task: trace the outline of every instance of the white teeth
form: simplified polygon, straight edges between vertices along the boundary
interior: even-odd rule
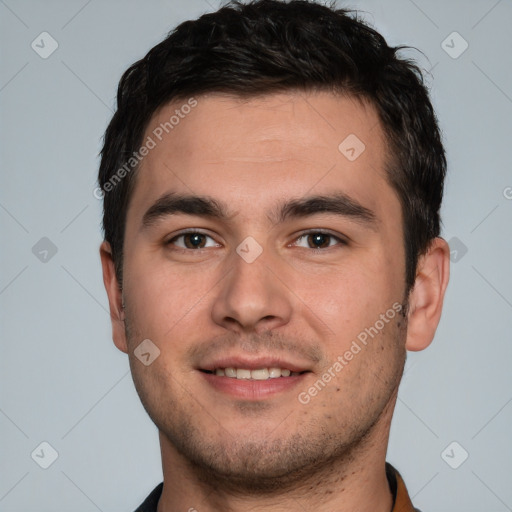
[[[269,370],[269,374],[270,378],[276,378],[281,377],[281,369],[279,368],[270,368]]]
[[[237,377],[237,373],[236,369],[229,367],[227,368],[225,368],[225,375],[228,377],[236,378]]]
[[[269,378],[269,372],[267,368],[263,368],[263,369],[252,370],[251,373],[251,378],[255,380],[265,380]]]
[[[225,368],[217,368],[214,372],[216,376],[224,376],[232,378],[236,378],[242,380],[264,380],[282,377],[297,376],[301,374],[298,372],[292,372],[288,369],[283,369],[275,367],[255,369],[254,370],[229,367]]]
[[[236,372],[236,378],[239,379],[250,379],[251,377],[251,371],[247,369],[237,369]]]

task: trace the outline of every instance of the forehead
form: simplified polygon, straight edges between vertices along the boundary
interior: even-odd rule
[[[376,111],[371,105],[352,97],[340,96],[325,92],[305,93],[299,91],[244,99],[227,95],[211,94],[175,101],[159,109],[152,118],[145,133],[144,141],[151,139],[155,145],[144,158],[138,173],[130,210],[143,208],[163,194],[170,191],[199,195],[213,195],[228,203],[237,197],[249,207],[256,196],[259,204],[266,198],[270,203],[285,195],[300,197],[309,192],[320,193],[331,192],[335,187],[374,209],[379,208],[377,189],[387,188],[384,193],[391,194],[384,169],[386,161],[384,136]]]
[[[243,161],[251,158],[270,161],[280,159],[300,158],[313,159],[308,150],[312,146],[327,149],[330,153],[338,150],[339,138],[350,134],[358,135],[376,149],[375,144],[381,135],[380,124],[374,108],[369,104],[354,97],[336,95],[324,92],[311,93],[299,92],[289,92],[249,98],[234,97],[229,95],[211,94],[194,98],[197,105],[189,110],[186,106],[190,100],[177,101],[158,110],[153,117],[146,132],[148,136],[171,119],[176,125],[167,133],[162,134],[166,144],[179,154],[187,154],[188,158],[194,157],[214,161],[219,154],[223,159],[234,158]],[[191,148],[201,150],[201,154],[189,154]],[[225,145],[227,136],[231,144]],[[173,114],[181,114],[178,124],[178,116]]]

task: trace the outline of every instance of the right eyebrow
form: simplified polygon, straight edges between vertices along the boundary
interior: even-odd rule
[[[174,214],[186,214],[222,220],[226,220],[232,217],[223,206],[218,203],[215,199],[207,196],[196,196],[173,193],[167,193],[160,197],[145,213],[142,220],[142,229],[148,228],[157,222],[161,219]]]

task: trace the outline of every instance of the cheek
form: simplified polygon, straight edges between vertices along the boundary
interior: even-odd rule
[[[166,365],[166,359],[160,356],[147,367],[134,357],[130,357],[130,363],[131,371],[135,387],[145,409],[159,428],[165,427],[165,422],[170,410],[176,412],[179,408],[181,403],[187,403],[187,395],[182,384],[178,384],[182,379],[177,368],[173,368],[172,373]]]
[[[378,266],[374,261],[366,262],[361,258],[357,263],[338,267],[318,275],[305,276],[295,283],[298,297],[303,298],[305,304],[311,308],[338,335],[343,334],[344,338],[348,330],[352,334],[357,327],[364,328],[370,321],[374,322],[393,302],[392,298],[394,294],[389,274],[384,271],[384,265]]]
[[[173,282],[172,277],[160,269],[134,260],[126,264],[126,269],[124,285],[128,309],[133,323],[139,333],[156,341],[177,322],[184,313],[183,308],[186,301],[183,296],[183,292],[179,283]]]
[[[198,318],[207,318],[209,314],[206,310],[209,298],[216,290],[215,285],[219,278],[213,269],[209,271],[202,271],[193,264],[186,266],[173,265],[161,255],[133,256],[125,264],[126,269],[124,287],[133,322],[139,334],[159,342],[166,343],[180,330],[197,328]]]
[[[329,365],[333,365],[339,356],[343,356],[348,351],[349,364],[337,373],[336,381],[343,381],[346,377],[364,387],[369,383],[359,382],[364,375],[367,379],[374,372],[386,374],[378,364],[388,358],[395,359],[397,354],[393,354],[396,335],[396,315],[392,305],[401,303],[402,295],[401,281],[395,277],[397,262],[392,265],[390,261],[381,253],[356,260],[342,268],[338,268],[323,275],[310,276],[301,281],[301,288],[296,294],[304,298],[304,302],[315,314],[320,321],[316,320],[315,326],[326,326],[324,342]],[[380,317],[389,313],[384,322]],[[338,395],[334,393],[331,397],[336,400]],[[371,365],[370,371],[366,371],[368,365]]]
[[[342,405],[344,409],[367,400],[371,401],[385,399],[384,395],[398,383],[405,359],[404,337],[403,330],[399,326],[400,320],[397,315],[394,319],[389,319],[387,324],[378,317],[361,328],[360,326],[352,331],[352,335],[347,331],[337,339],[337,345],[331,347],[329,361],[319,376],[322,381],[330,381],[323,392],[323,399]]]

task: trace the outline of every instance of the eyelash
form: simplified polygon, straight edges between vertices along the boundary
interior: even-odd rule
[[[301,233],[296,237],[293,243],[295,243],[300,240],[311,235],[319,234],[328,236],[332,239],[335,239],[338,243],[334,246],[328,246],[327,248],[317,247],[307,247],[302,249],[317,250],[315,251],[330,249],[336,246],[343,246],[347,245],[347,241],[341,237],[330,232],[320,229],[316,229],[314,230],[308,230]],[[167,241],[165,245],[171,245],[179,239],[187,235],[196,234],[204,236],[214,240],[212,236],[200,230],[191,229],[180,233]],[[208,247],[204,248],[194,249],[179,247],[174,249],[189,252],[198,252],[209,248]]]

